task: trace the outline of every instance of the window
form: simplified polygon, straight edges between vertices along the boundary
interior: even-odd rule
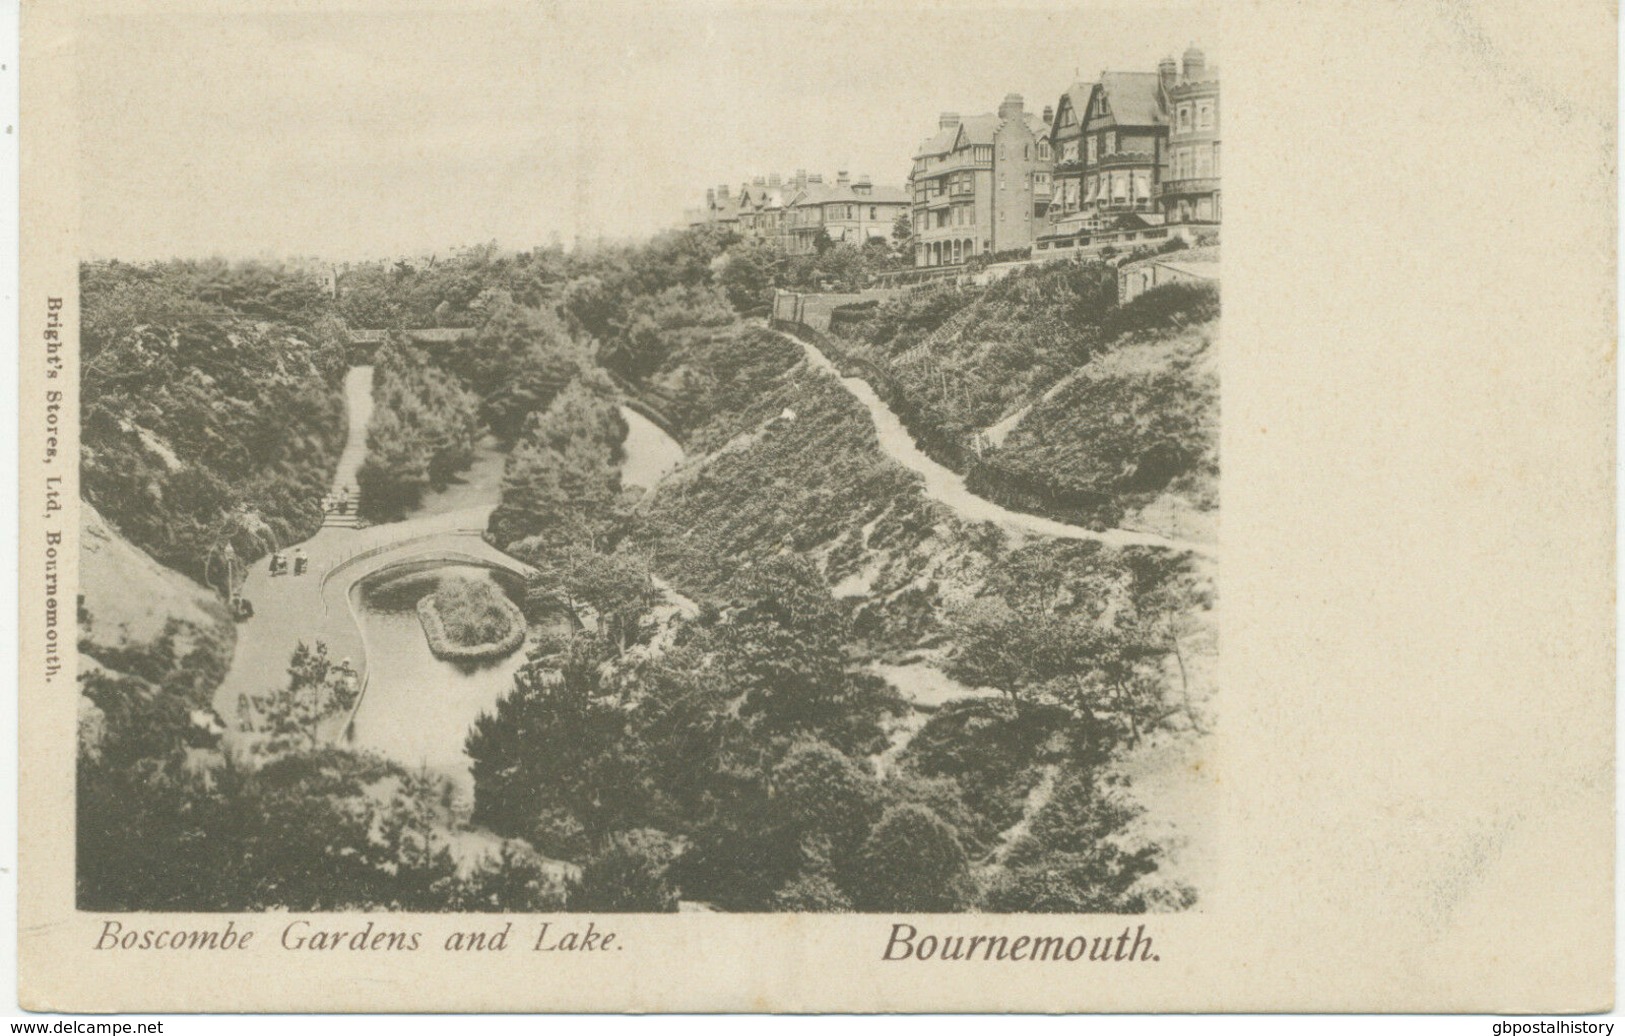
[[[1050,146],[1047,140],[1040,140],[1038,147],[1039,158],[1042,160],[1049,160],[1051,157],[1051,151]]]
[[[1007,189],[1006,179],[1004,175],[1001,173],[999,181],[999,188],[1001,191]]]
[[[1030,145],[1023,145],[1023,160],[1030,160],[1031,154]]]
[[[1205,131],[1214,129],[1215,106],[1212,100],[1197,101],[1196,110],[1196,129]]]
[[[1220,145],[1216,143],[1212,146],[1213,164],[1213,174],[1216,178],[1221,175],[1220,170]]]
[[[1097,161],[1097,155],[1098,139],[1094,136],[1090,136],[1087,140],[1087,161],[1092,164]]]
[[[1102,147],[1104,155],[1111,155],[1116,153],[1117,136],[1115,132],[1108,132],[1102,135]]]
[[[1191,105],[1187,104],[1180,104],[1177,110],[1177,125],[1180,132],[1188,132],[1192,129]]]
[[[1001,161],[1006,158],[1006,145],[1000,143],[998,152],[998,156]]]
[[[1063,146],[1062,161],[1075,161],[1079,158],[1078,141],[1074,140],[1069,140]],[[1091,160],[1094,158],[1091,150]]]
[[[1212,149],[1204,147],[1195,148],[1195,164],[1193,175],[1199,177],[1208,177],[1212,175]]]

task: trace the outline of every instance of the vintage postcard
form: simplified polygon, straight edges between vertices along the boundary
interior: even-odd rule
[[[22,54],[20,1003],[38,1011],[1137,1012],[1216,1011],[1597,1012],[1613,1005],[1616,8],[1611,2],[745,2],[487,2],[28,0]]]

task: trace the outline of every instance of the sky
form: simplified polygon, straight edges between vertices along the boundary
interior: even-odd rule
[[[558,240],[641,237],[679,223],[710,187],[772,172],[867,173],[878,183],[902,185],[914,147],[934,131],[940,111],[992,112],[1007,93],[1020,93],[1034,112],[1054,103],[1070,82],[1109,70],[1154,70],[1159,58],[1197,42],[1217,64],[1217,19],[1210,7],[1183,4],[1012,6],[872,0],[862,6],[804,2],[534,3],[509,8],[451,2],[387,12],[360,0],[323,11],[307,0],[258,0],[233,15],[121,13],[87,15],[78,34],[81,237],[86,254],[107,258],[298,256],[353,259],[419,254],[495,240],[505,248],[524,249]]]

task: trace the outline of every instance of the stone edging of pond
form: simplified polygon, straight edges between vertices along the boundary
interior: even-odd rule
[[[510,621],[510,632],[500,640],[476,645],[461,645],[454,643],[446,633],[443,621],[434,604],[434,593],[421,598],[416,609],[431,651],[439,659],[456,662],[479,661],[504,657],[518,648],[524,641],[527,629],[525,617],[518,606],[504,597],[498,603],[508,614]]]

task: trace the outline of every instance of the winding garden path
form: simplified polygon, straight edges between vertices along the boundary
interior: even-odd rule
[[[968,491],[963,477],[921,452],[901,420],[865,379],[843,376],[834,363],[816,346],[790,333],[780,331],[803,350],[810,365],[831,375],[870,412],[882,450],[892,459],[922,477],[926,494],[970,521],[988,521],[1022,532],[1052,537],[1099,542],[1114,547],[1146,546],[1190,553],[1216,559],[1218,551],[1212,545],[1172,539],[1154,534],[1125,529],[1094,530],[1031,514],[1011,510]]]

